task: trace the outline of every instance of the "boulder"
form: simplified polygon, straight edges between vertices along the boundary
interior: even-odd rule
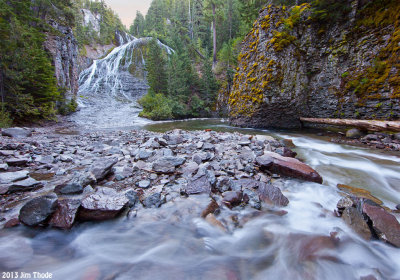
[[[346,131],[346,137],[348,138],[357,139],[361,138],[364,134],[359,129],[355,128],[351,129]]]
[[[185,158],[179,157],[161,157],[153,163],[152,170],[158,173],[173,173],[175,170],[175,168],[181,165],[185,162]]]
[[[256,158],[256,163],[260,166],[261,170],[266,170],[286,176],[301,179],[318,183],[322,184],[322,177],[313,169],[309,166],[305,164],[294,158],[288,157],[284,157],[276,153],[272,152],[264,152],[264,155]]]
[[[2,129],[2,135],[15,138],[28,137],[32,136],[32,132],[31,130],[27,128],[13,127],[14,128],[10,128]]]
[[[191,195],[189,194],[211,193],[211,185],[206,174],[195,179],[190,180],[185,188],[185,190],[186,194]]]
[[[262,209],[261,208],[261,201],[258,194],[254,191],[250,189],[244,189],[243,194],[243,202],[246,203],[247,203],[252,207],[258,210]]]
[[[338,201],[337,206],[337,207],[339,215],[342,215],[343,212],[346,208],[351,207],[353,206],[354,202],[348,197],[343,197]]]
[[[25,170],[21,170],[23,171],[10,172],[0,173],[0,184],[6,184],[20,180],[22,180],[28,178],[29,171]]]
[[[366,221],[363,216],[356,208],[352,207],[348,207],[343,211],[342,216],[342,218],[346,224],[350,227],[359,235],[366,240],[370,240],[372,238],[372,234],[370,230]]]
[[[129,201],[125,194],[117,192],[116,190],[106,187],[98,187],[95,192],[88,195],[82,200],[81,205],[78,215],[80,220],[92,220],[97,221],[110,219],[114,218],[127,206]]]
[[[5,163],[1,163],[0,166],[0,172],[3,172],[8,170],[8,164]]]
[[[395,216],[387,212],[381,207],[372,205],[368,203],[364,203],[362,209],[363,213],[370,219],[372,223],[372,227],[380,239],[397,247],[400,247],[400,225]]]
[[[58,201],[57,209],[56,210],[52,216],[49,222],[51,226],[63,229],[70,229],[72,226],[75,220],[76,214],[77,216],[78,209],[81,203],[80,200],[69,199],[65,199],[65,200]]]
[[[28,226],[36,226],[41,224],[45,224],[50,215],[56,210],[58,197],[54,194],[50,194],[38,197],[37,197],[27,202],[21,209],[19,214],[19,218],[22,223]]]
[[[111,173],[112,168],[118,161],[119,160],[115,157],[111,157],[113,158],[102,159],[95,162],[93,164],[94,167],[90,170],[91,174],[92,172],[97,181],[99,181],[103,179],[108,175]]]
[[[276,206],[287,206],[289,202],[288,198],[282,194],[281,190],[277,187],[270,184],[265,184],[267,183],[260,182],[259,186],[257,190],[258,193],[261,200],[269,204],[272,204]]]

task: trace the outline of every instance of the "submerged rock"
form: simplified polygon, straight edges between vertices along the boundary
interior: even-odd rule
[[[58,197],[54,194],[47,195],[35,198],[26,203],[20,210],[19,219],[22,223],[28,226],[35,226],[46,223],[45,222],[56,209]]]
[[[81,205],[79,212],[79,219],[87,221],[88,220],[93,220],[97,221],[110,219],[114,218],[127,206],[129,201],[125,194],[117,192],[116,190],[106,187],[98,187],[94,193],[90,194],[82,200]]]
[[[288,157],[284,157],[276,153],[272,152],[265,152],[264,155],[256,158],[256,162],[262,170],[266,170],[286,176],[301,179],[318,183],[322,184],[322,177],[313,169],[309,166],[305,164],[294,158]]]

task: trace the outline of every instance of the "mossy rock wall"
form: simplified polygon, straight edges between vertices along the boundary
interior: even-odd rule
[[[263,9],[251,32],[246,36],[243,46],[229,99],[229,111],[231,122],[236,125],[264,128],[272,127],[279,128],[293,128],[300,127],[299,117],[382,119],[399,119],[400,115],[400,2],[387,0],[384,4],[385,8],[374,6],[374,0],[368,6],[360,1],[349,1],[350,12],[346,13],[346,18],[328,23],[315,19],[311,5],[305,4],[291,8],[269,5]]]

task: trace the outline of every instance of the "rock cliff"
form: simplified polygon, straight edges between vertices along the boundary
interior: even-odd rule
[[[260,11],[259,17],[244,40],[242,50],[229,99],[230,118],[232,123],[240,126],[294,128],[302,126],[298,117],[385,119],[398,119],[400,115],[400,42],[400,2],[393,0],[379,1],[358,0],[354,1],[343,1],[349,8],[334,20],[330,17],[338,11],[318,11],[308,3],[289,8],[282,6],[269,5]]]
[[[64,98],[71,99],[74,95],[75,97],[78,90],[78,65],[77,61],[78,57],[78,44],[70,27],[62,25],[54,20],[49,20],[48,23],[55,31],[47,35],[47,39],[44,44],[45,47],[52,57],[52,62],[54,66],[55,74],[59,87],[65,89]]]

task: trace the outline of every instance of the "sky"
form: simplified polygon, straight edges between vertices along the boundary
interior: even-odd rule
[[[105,0],[105,3],[118,14],[123,24],[128,28],[132,23],[135,17],[136,13],[137,9],[138,10],[145,16],[152,0]]]

